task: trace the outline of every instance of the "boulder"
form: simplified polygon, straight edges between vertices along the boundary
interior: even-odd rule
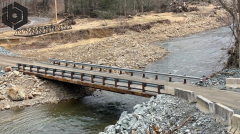
[[[22,89],[19,87],[11,87],[13,88],[9,88],[7,94],[10,99],[14,101],[21,101],[25,99],[25,94],[24,89]]]
[[[9,72],[13,70],[12,69],[9,65],[9,67],[5,67],[5,72]]]
[[[41,94],[41,92],[33,92],[32,94],[34,97],[42,95]]]
[[[0,101],[3,100],[5,100],[5,97],[2,95],[0,95]]]
[[[16,75],[14,76],[19,76],[20,72],[18,71],[14,71],[12,72]]]

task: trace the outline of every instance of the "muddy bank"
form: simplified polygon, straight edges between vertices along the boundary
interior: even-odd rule
[[[0,108],[1,110],[5,110],[17,108],[22,108],[31,106],[39,104],[52,104],[52,103],[56,104],[60,102],[60,101],[74,99],[82,99],[84,96],[91,95],[93,91],[85,87],[69,84],[59,82],[40,79],[34,76],[23,75],[23,74],[17,71],[12,71],[14,72],[10,72],[3,74],[0,78]]]

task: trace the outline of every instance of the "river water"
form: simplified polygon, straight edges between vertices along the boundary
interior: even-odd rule
[[[30,133],[37,134],[43,134],[47,133],[54,134],[66,134],[70,133],[73,134],[77,133],[82,134],[94,134],[103,131],[105,127],[111,124],[115,124],[123,111],[133,112],[133,105],[135,105],[149,100],[146,98],[129,95],[125,95],[104,91],[94,93],[94,96],[89,96],[80,101],[70,101],[52,105],[43,105],[31,107],[25,109],[4,111],[0,112],[0,134],[26,134]],[[229,47],[231,43],[231,38],[230,36],[231,32],[226,26],[221,28],[200,33],[187,37],[173,39],[173,40],[161,43],[156,43],[172,52],[162,59],[154,63],[152,63],[146,66],[145,70],[174,73],[177,74],[184,74],[194,76],[208,75],[223,68],[222,63],[226,60],[227,56],[221,57],[226,54],[226,50],[222,50],[220,48]]]

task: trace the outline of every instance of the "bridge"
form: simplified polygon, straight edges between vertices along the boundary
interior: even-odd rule
[[[198,80],[202,80],[202,78],[196,77],[178,75],[163,73],[146,71],[114,67],[98,65],[85,63],[69,61],[53,59],[49,59],[52,64],[46,63],[17,63],[18,70],[25,73],[29,75],[33,75],[44,78],[54,80],[86,86],[104,90],[106,90],[120,93],[129,94],[147,97],[155,96],[158,94],[164,93],[164,85],[157,79],[160,77],[168,77],[170,82],[172,81],[172,78],[182,78],[185,85],[188,79]],[[153,76],[155,78],[146,78],[146,75]],[[142,77],[138,77],[141,73]],[[133,75],[138,74],[135,76]]]
[[[193,77],[182,75],[178,75],[163,73],[138,70],[113,67],[99,65],[84,63],[54,59],[50,59],[51,63],[41,63],[25,61],[18,59],[21,63],[17,63],[18,70],[26,74],[53,80],[76,84],[95,88],[119,93],[136,95],[146,97],[156,96],[158,94],[165,94],[174,95],[174,88],[181,88],[187,90],[194,91],[196,95],[201,95],[214,102],[220,103],[227,106],[231,108],[240,109],[240,93],[236,92],[222,90],[211,88],[195,86],[196,85],[186,84],[188,80],[200,80],[204,81],[204,78],[197,77]],[[12,63],[18,61],[12,58],[8,59],[1,58],[0,62],[5,64],[12,65]],[[175,82],[172,80],[181,78],[183,82]],[[162,78],[167,77],[169,81],[163,81]]]

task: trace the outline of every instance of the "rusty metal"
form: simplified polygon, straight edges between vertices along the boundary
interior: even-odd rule
[[[94,75],[91,75],[91,83],[94,83]]]
[[[111,71],[113,70],[109,69],[109,73],[113,72]]]
[[[71,79],[73,79],[74,72],[71,72]]]
[[[187,82],[186,78],[185,80],[184,78],[184,84],[188,83]]]
[[[131,87],[130,84],[131,86],[131,81],[128,81],[128,90],[132,89],[131,88]]]
[[[68,63],[66,63],[66,66],[68,66]]]
[[[90,70],[93,70],[93,67],[91,67]]]
[[[143,80],[142,82],[142,92],[136,91],[136,90],[132,92],[131,89],[132,80],[121,78],[116,77],[114,76],[110,76],[104,77],[100,74],[87,73],[87,78],[89,74],[91,79],[90,82],[86,81],[83,81],[83,79],[84,73],[75,69],[77,74],[78,73],[82,74],[81,75],[81,81],[77,80],[79,78],[74,78],[74,75],[75,73],[72,69],[71,72],[68,68],[60,67],[63,69],[56,69],[49,67],[49,68],[43,65],[44,66],[38,66],[22,64],[18,64],[19,70],[26,74],[35,75],[39,77],[47,78],[61,81],[66,82],[66,81],[70,83],[81,83],[80,85],[86,86],[82,83],[88,83],[86,84],[92,83],[90,84],[95,84],[94,86],[90,86],[90,87],[103,89],[115,92],[131,94],[147,97],[148,96],[155,96],[156,94],[150,93],[145,91],[145,87],[153,87],[157,86],[157,88],[156,93],[157,93],[161,92],[158,90],[161,89],[161,85],[160,87],[157,83],[148,82],[146,84]],[[117,88],[118,87],[118,83],[119,81],[124,82],[126,79],[127,81],[128,88],[127,89]],[[114,88],[112,89],[111,90],[112,86],[106,86],[105,82],[106,78],[108,79],[112,80],[113,78],[114,82]],[[98,79],[99,77],[101,78],[102,77],[102,85],[96,84],[94,82],[95,75]],[[28,71],[30,66],[30,71],[31,71],[31,68],[37,68],[37,72],[39,73],[32,72],[29,72],[24,69],[23,68],[28,67],[27,69]],[[60,77],[55,75],[56,71],[61,73]],[[40,69],[45,70],[45,72],[44,73],[40,73],[39,70]],[[53,70],[53,72],[51,73],[47,72],[47,70]],[[137,80],[132,82],[134,82],[134,83],[139,81]],[[23,66],[22,70],[21,69],[21,65]],[[64,75],[65,73],[65,77]],[[70,77],[69,75],[70,73]]]
[[[45,68],[45,75],[47,75],[47,68]]]
[[[81,81],[84,81],[82,72],[81,75]]]
[[[122,74],[122,71],[120,71],[120,74]]]
[[[32,72],[32,65],[30,65],[30,72]]]
[[[84,65],[82,65],[82,69],[84,69]]]
[[[100,68],[100,73],[102,70],[102,68]]]
[[[133,72],[131,72],[131,76],[133,76]]]
[[[169,78],[169,82],[172,82],[172,78],[170,76]]]
[[[102,77],[102,84],[105,85],[105,77]]]
[[[161,94],[160,88],[161,89],[160,85],[158,85],[158,94]]]
[[[143,78],[145,78],[145,74],[143,74]]]
[[[53,76],[55,76],[56,69],[53,69]]]
[[[70,83],[80,85],[94,88],[101,89],[105,90],[119,93],[135,95],[144,97],[151,98],[153,96],[157,97],[155,96],[157,95],[152,93],[140,92],[131,90],[127,90],[111,86],[101,85],[96,84],[92,83],[79,81],[75,80],[67,79],[59,77],[47,75],[43,75],[38,73],[30,72],[24,72],[29,75],[34,75],[38,77],[46,78],[47,79],[56,80],[58,81]],[[22,72],[24,71],[18,70],[21,72]]]
[[[37,73],[39,73],[39,67],[37,67]]]
[[[115,87],[118,87],[117,83],[118,81],[115,77]]]
[[[28,37],[35,36],[48,33],[55,32],[56,30],[56,26],[52,24],[51,25],[41,26],[33,27],[25,28],[17,29],[15,32],[14,36],[19,36]],[[58,31],[69,30],[67,29],[72,29],[71,25],[65,24],[60,24],[58,27]]]
[[[158,80],[158,76],[156,74],[155,79],[156,80]]]
[[[142,83],[142,92],[145,92],[145,83]]]

